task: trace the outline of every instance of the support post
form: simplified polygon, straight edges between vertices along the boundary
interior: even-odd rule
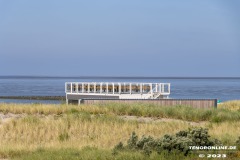
[[[168,85],[168,92],[170,95],[170,82]]]
[[[107,91],[107,95],[108,93],[108,82],[106,85],[107,87],[106,86]]]
[[[94,93],[96,93],[96,83],[94,83]]]
[[[90,91],[90,84],[88,82],[88,94]]]
[[[131,95],[132,93],[132,86],[131,82],[129,86],[130,92]]]
[[[160,82],[159,84],[159,90],[161,94],[162,92],[162,86]]]
[[[78,83],[76,83],[76,93],[78,93],[79,92],[78,87]]]
[[[84,83],[82,83],[82,93],[84,93]]]
[[[142,82],[140,85],[140,92],[142,95]]]
[[[81,103],[81,99],[79,99],[78,102],[78,107]]]
[[[113,90],[115,90],[114,85],[114,83],[112,83],[113,93],[113,95],[115,91]]]
[[[152,83],[150,83],[150,89],[152,95],[153,93],[153,89],[152,91],[153,87],[152,89]]]
[[[119,87],[119,94],[121,94],[121,83],[118,83]]]
[[[67,93],[66,95],[66,105],[70,104],[68,102]]]

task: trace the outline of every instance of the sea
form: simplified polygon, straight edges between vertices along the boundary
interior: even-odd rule
[[[40,77],[34,76],[0,76],[0,96],[65,96],[65,82],[141,82],[164,83],[171,83],[171,91],[170,98],[183,99],[209,99],[214,98],[221,102],[232,100],[240,100],[240,77],[224,77],[220,78],[212,77],[202,77],[198,78],[194,77]],[[0,99],[0,103],[51,103],[55,104],[64,103],[57,100],[34,100],[12,99]]]

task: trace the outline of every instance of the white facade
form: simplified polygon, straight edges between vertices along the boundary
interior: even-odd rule
[[[79,96],[79,97],[83,96],[87,96],[91,98],[101,97],[112,98],[110,97],[121,99],[153,99],[164,98],[168,98],[170,94],[170,83],[149,83],[129,82],[66,82],[65,85],[65,90],[66,96],[71,95]]]

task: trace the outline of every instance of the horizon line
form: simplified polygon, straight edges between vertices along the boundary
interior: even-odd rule
[[[35,75],[0,75],[0,79],[4,79],[17,78],[21,79],[28,78],[40,78],[38,79],[50,78],[55,79],[53,78],[64,79],[80,79],[78,78],[87,79],[93,78],[98,79],[240,79],[240,77],[238,76],[85,76],[87,75],[81,76],[53,76]]]

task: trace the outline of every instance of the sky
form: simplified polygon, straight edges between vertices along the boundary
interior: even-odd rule
[[[199,1],[185,0],[153,0],[149,1],[143,0],[87,0],[43,0],[39,1],[27,0],[0,0],[0,75],[21,75],[44,76],[155,76],[164,77],[168,76],[193,77],[240,77],[240,0],[203,0]]]

